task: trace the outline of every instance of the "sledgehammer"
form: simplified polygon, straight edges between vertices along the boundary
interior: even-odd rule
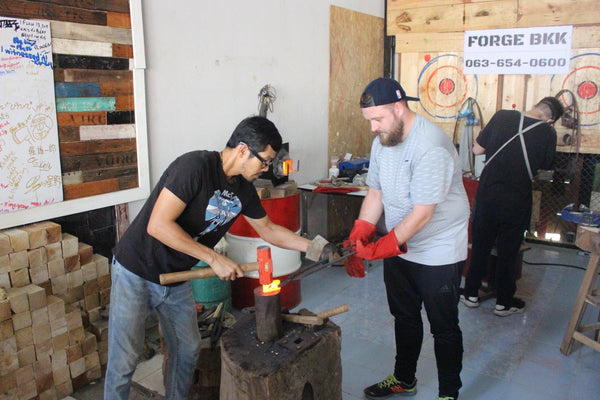
[[[205,268],[201,268],[193,270],[169,273],[164,274],[160,274],[159,279],[161,285],[169,284],[197,279],[202,279],[217,276],[215,272],[209,267]],[[243,263],[239,265],[243,272],[257,271],[259,268],[258,262],[252,262],[250,263]]]

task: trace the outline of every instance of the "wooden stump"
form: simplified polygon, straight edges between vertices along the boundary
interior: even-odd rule
[[[220,400],[310,400],[317,399],[342,400],[342,371],[340,354],[341,346],[341,329],[329,320],[321,329],[313,330],[302,324],[283,322],[283,337],[273,342],[260,342],[257,337],[256,319],[254,315],[246,315],[239,319],[237,323],[221,337],[221,387]]]
[[[256,310],[256,331],[258,340],[262,342],[270,342],[278,339],[282,334],[281,301],[280,292],[273,294],[264,294],[261,286],[254,289],[255,308]]]

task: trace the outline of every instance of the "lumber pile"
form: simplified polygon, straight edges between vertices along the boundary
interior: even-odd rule
[[[62,399],[90,382],[101,378],[106,367],[107,357],[107,332],[108,324],[103,311],[110,301],[110,274],[108,258],[94,253],[92,246],[78,241],[78,237],[62,232],[61,225],[48,221],[0,231],[0,399],[27,400],[31,399],[48,400]]]

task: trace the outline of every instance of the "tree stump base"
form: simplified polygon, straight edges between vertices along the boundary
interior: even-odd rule
[[[313,330],[302,324],[283,322],[283,335],[280,339],[270,342],[260,342],[257,337],[256,320],[255,315],[245,315],[221,337],[221,381],[220,400],[312,400],[317,399],[342,400],[342,371],[340,354],[341,348],[341,329],[331,321]]]

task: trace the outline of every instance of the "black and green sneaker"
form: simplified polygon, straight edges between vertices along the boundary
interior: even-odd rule
[[[415,377],[414,381],[410,384],[408,384],[399,380],[392,374],[382,381],[364,389],[365,396],[369,399],[383,399],[394,396],[412,396],[417,393],[416,386],[417,381]]]

